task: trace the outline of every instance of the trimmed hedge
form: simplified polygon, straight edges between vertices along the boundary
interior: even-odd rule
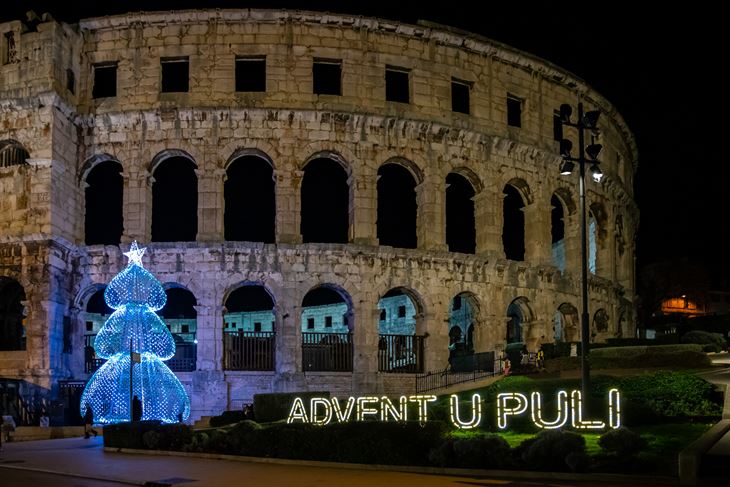
[[[486,434],[467,438],[449,438],[431,451],[429,456],[430,462],[438,466],[447,467],[490,469],[511,467],[514,463],[510,447],[507,441],[499,435],[493,434]]]
[[[210,418],[210,423],[209,423],[211,427],[218,427],[236,423],[248,419],[246,411],[240,410],[234,410],[232,411],[224,411],[221,415],[215,416]]]
[[[534,437],[524,441],[517,447],[516,452],[521,458],[525,464],[536,470],[559,471],[569,470],[574,471],[582,471],[588,462],[584,437],[576,433],[558,430],[546,430],[539,433]]]
[[[715,352],[715,353],[724,351],[727,347],[727,342],[721,333],[714,333],[698,330],[694,331],[691,331],[683,335],[681,339],[682,343],[691,344],[699,344],[704,352]]]
[[[600,348],[591,351],[590,358],[592,367],[596,369],[658,367],[667,366],[693,368],[703,368],[711,365],[711,360],[702,350],[702,345],[690,344],[675,344],[671,345],[633,346]],[[546,361],[546,367],[549,371],[568,370],[574,370],[580,368],[580,357],[558,357]]]
[[[292,406],[294,399],[298,397],[302,398],[307,408],[309,401],[312,397],[330,397],[329,391],[312,392],[278,393],[254,394],[253,399],[254,416],[259,423],[265,423],[277,421],[287,418]]]

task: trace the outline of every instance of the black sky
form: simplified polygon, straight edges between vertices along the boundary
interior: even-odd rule
[[[23,18],[25,10],[48,11],[57,19],[72,22],[82,18],[132,11],[192,8],[294,8],[374,16],[409,22],[424,19],[464,29],[532,53],[571,71],[588,82],[618,108],[636,136],[641,158],[635,188],[641,216],[638,245],[638,267],[657,261],[686,258],[709,267],[719,284],[730,285],[730,259],[726,252],[725,216],[730,205],[726,187],[730,170],[723,148],[726,124],[720,114],[726,105],[726,80],[723,74],[727,57],[726,22],[721,3],[702,2],[680,3],[676,2],[574,1],[504,1],[463,2],[425,1],[379,2],[309,1],[247,2],[178,0],[174,2],[154,1],[101,2],[90,5],[86,2],[51,2],[6,0],[0,14],[0,21]]]

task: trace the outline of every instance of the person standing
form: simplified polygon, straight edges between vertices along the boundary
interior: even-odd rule
[[[139,398],[135,395],[132,402],[132,421],[140,421],[142,417],[143,412],[142,411],[142,403]]]
[[[92,409],[87,402],[86,406],[84,418],[85,428],[85,434],[84,436],[86,439],[90,438],[90,433],[93,433],[95,437],[99,434],[97,431],[93,429],[93,413]]]

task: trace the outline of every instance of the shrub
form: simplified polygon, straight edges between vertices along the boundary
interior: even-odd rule
[[[508,442],[500,436],[495,434],[488,434],[467,438],[450,438],[443,442],[439,447],[432,450],[429,455],[430,461],[436,465],[446,467],[479,468],[485,469],[496,468],[503,468],[510,465],[511,451]]]
[[[618,429],[608,431],[601,436],[598,441],[599,446],[607,452],[622,457],[633,457],[646,448],[647,442],[638,434],[626,428],[623,427]]]
[[[712,333],[700,330],[694,330],[696,331],[691,331],[683,335],[681,339],[682,343],[695,344],[702,345],[703,351],[708,352],[719,352],[723,351],[728,347],[724,337],[718,333]]]
[[[294,399],[298,397],[302,399],[307,407],[309,400],[313,397],[330,397],[330,392],[313,392],[279,393],[255,394],[253,398],[254,400],[254,415],[257,422],[262,423],[273,422],[287,418],[292,406]]]
[[[585,443],[583,436],[570,432],[558,430],[547,430],[539,433],[533,438],[523,441],[516,450],[524,463],[524,467],[529,469],[558,471],[571,469],[571,465],[567,461],[570,454],[571,458],[570,463],[576,466],[580,466],[580,455],[586,456]]]
[[[144,441],[144,435],[148,432],[158,430],[161,424],[160,421],[139,421],[135,422],[129,422],[106,425],[104,428],[104,447],[123,448],[142,449],[147,448]],[[148,437],[152,441],[152,437]]]

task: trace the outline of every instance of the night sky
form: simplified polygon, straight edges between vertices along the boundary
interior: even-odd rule
[[[173,2],[150,1],[100,2],[90,7],[82,2],[47,2],[6,0],[0,13],[0,21],[24,18],[24,12],[32,8],[39,14],[48,10],[56,19],[72,22],[82,18],[132,11],[192,8],[294,8],[373,16],[414,23],[419,18],[467,30],[537,55],[566,69],[584,79],[617,107],[636,136],[640,159],[635,191],[641,214],[638,247],[638,267],[664,260],[674,261],[684,258],[705,266],[715,275],[715,286],[730,287],[730,259],[727,255],[725,234],[729,201],[726,187],[730,170],[726,155],[722,154],[726,123],[719,113],[726,106],[725,49],[725,15],[720,13],[721,3],[697,2],[669,6],[669,2],[644,7],[641,2],[506,1],[472,2],[404,2],[282,1],[276,2],[194,1],[180,0]]]

